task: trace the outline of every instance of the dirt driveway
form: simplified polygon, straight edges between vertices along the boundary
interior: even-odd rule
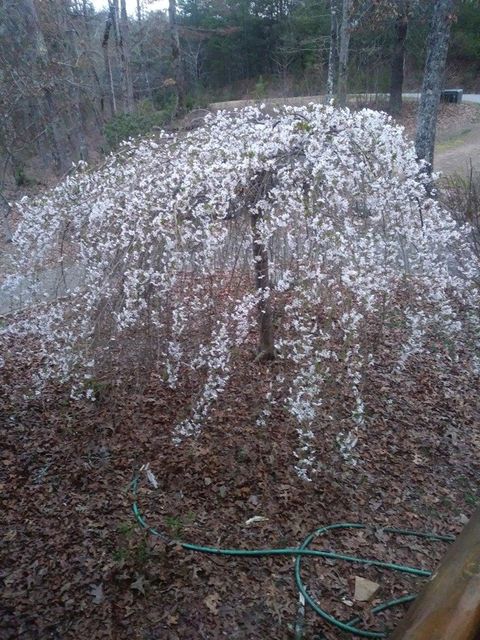
[[[472,121],[470,126],[465,127],[461,132],[448,136],[440,136],[438,137],[434,163],[435,170],[439,171],[448,175],[457,174],[467,175],[472,167],[476,172],[480,172],[480,121]]]

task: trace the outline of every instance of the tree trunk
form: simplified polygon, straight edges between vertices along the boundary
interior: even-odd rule
[[[62,10],[60,15],[62,30],[66,36],[66,45],[67,55],[65,61],[69,85],[70,101],[70,107],[74,145],[74,152],[79,160],[88,161],[88,147],[86,137],[84,120],[81,107],[81,89],[82,79],[79,69],[79,57],[76,39],[77,33],[69,21],[68,2],[62,5]]]
[[[116,115],[117,109],[115,90],[112,73],[109,51],[109,46],[110,34],[112,26],[112,17],[110,13],[106,21],[102,43],[102,47],[104,59],[105,75],[105,85],[106,83],[109,98],[110,108],[110,114],[112,117]]]
[[[153,102],[153,95],[147,66],[146,61],[145,49],[143,43],[143,34],[144,33],[140,32],[139,38],[140,68],[142,77],[143,76],[145,84],[145,93],[148,97],[151,102]],[[143,22],[141,0],[137,0],[137,20],[140,31]]]
[[[402,97],[404,77],[404,69],[406,42],[408,27],[408,4],[407,0],[399,0],[398,5],[398,13],[395,22],[395,30],[391,66],[390,96],[389,103],[389,109],[392,114],[397,115],[401,113],[402,107]]]
[[[253,206],[250,213],[252,234],[252,245],[256,292],[258,297],[257,306],[259,333],[259,345],[258,360],[274,360],[273,316],[270,298],[271,292],[270,286],[268,250],[263,240],[259,226],[262,219],[262,212]],[[257,201],[265,196],[271,187],[271,176],[267,173],[263,173],[258,179],[255,200]]]
[[[37,58],[41,60],[43,64],[46,64],[48,60],[48,52],[43,33],[41,29],[37,11],[33,0],[22,0],[23,10],[23,15],[26,27],[31,39],[33,42],[33,48],[37,56]]]
[[[446,63],[450,31],[453,15],[453,0],[436,0],[433,13],[427,45],[427,52],[420,105],[418,112],[415,145],[418,158],[426,160],[429,164],[429,169],[431,172],[433,165],[436,124],[441,91],[441,86]]]
[[[328,65],[327,86],[327,96],[328,100],[331,100],[335,94],[338,68],[338,0],[331,0],[330,7],[330,39]]]
[[[89,0],[82,0],[82,14],[85,27],[85,31],[88,39],[90,40],[90,28],[88,18],[89,4]]]
[[[47,47],[33,0],[22,0],[23,14],[26,29],[34,43],[35,60],[32,60],[32,66],[41,72],[42,82],[43,101],[38,97],[38,106],[46,127],[50,133],[52,148],[52,156],[56,171],[63,174],[68,166],[68,162],[65,145],[66,135],[64,123],[61,114],[61,109],[55,98],[56,93],[55,82],[56,78],[51,75],[49,67],[50,61]]]
[[[175,83],[176,99],[176,104],[174,114],[181,113],[185,110],[185,91],[181,57],[180,44],[176,15],[176,0],[169,0],[169,20],[171,44],[172,62],[172,66]]]
[[[96,69],[91,53],[95,49],[92,41],[92,37],[88,12],[87,0],[82,0],[82,14],[85,40],[83,43],[83,53],[86,58],[89,71],[93,84],[96,90],[90,97],[92,103],[95,120],[99,131],[102,131],[105,117],[105,88],[101,81]]]
[[[60,110],[54,98],[54,94],[50,88],[44,88],[45,109],[41,104],[40,109],[43,114],[45,124],[51,134],[52,150],[52,157],[56,172],[62,174],[66,172],[68,165],[66,150],[66,136],[64,123],[59,114]]]
[[[346,105],[347,99],[348,67],[349,51],[351,31],[351,16],[353,0],[343,0],[342,13],[342,18],[340,28],[339,68],[338,74],[337,97],[338,105],[342,107]]]
[[[119,42],[120,57],[121,63],[122,85],[124,113],[132,113],[135,108],[133,90],[133,85],[131,69],[130,54],[130,48],[129,27],[128,16],[126,10],[126,0],[120,0],[120,18],[118,22]]]

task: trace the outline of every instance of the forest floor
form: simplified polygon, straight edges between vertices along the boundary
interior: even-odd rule
[[[142,474],[139,496],[140,506],[148,521],[174,539],[222,547],[258,548],[296,546],[318,526],[342,521],[367,523],[371,528],[358,532],[347,531],[315,540],[314,547],[434,569],[447,546],[388,535],[383,526],[457,534],[479,501],[480,454],[478,384],[459,361],[440,367],[435,355],[413,355],[404,373],[392,373],[390,348],[399,338],[392,329],[365,388],[366,422],[359,435],[356,467],[343,463],[334,440],[337,432],[349,425],[349,390],[336,386],[326,391],[319,417],[322,433],[316,454],[322,468],[313,482],[300,481],[294,470],[295,425],[279,403],[264,427],[255,426],[270,380],[286,365],[257,363],[248,352],[238,354],[229,388],[219,400],[201,435],[175,448],[171,441],[172,428],[191,406],[196,389],[172,391],[153,381],[119,395],[100,387],[97,403],[73,403],[63,388],[52,388],[37,399],[19,399],[1,391],[4,384],[24,385],[31,363],[5,360],[0,387],[0,490],[2,497],[0,560],[0,640],[18,640],[285,640],[294,638],[293,626],[298,619],[298,596],[294,586],[292,558],[244,559],[196,555],[143,532],[133,518],[130,484],[134,471],[147,462],[159,483],[155,489]],[[307,558],[302,572],[309,591],[329,612],[346,620],[358,613],[366,627],[392,628],[405,609],[387,612],[374,619],[367,611],[377,602],[418,590],[423,580],[353,564]],[[301,636],[303,640],[340,640],[345,636],[307,610]],[[366,577],[381,585],[374,602],[366,605],[354,600],[354,576]],[[248,523],[256,515],[264,519]]]
[[[282,363],[258,363],[250,353],[239,354],[228,391],[221,397],[200,437],[176,447],[171,443],[172,428],[191,406],[196,389],[169,390],[151,380],[120,395],[101,387],[97,403],[72,403],[65,389],[53,387],[36,400],[4,392],[7,384],[25,385],[31,362],[6,361],[0,372],[0,494],[3,502],[0,529],[0,640],[292,640],[299,613],[292,558],[246,559],[213,557],[190,553],[141,531],[132,514],[131,474],[148,462],[160,485],[156,489],[142,477],[138,499],[148,521],[172,538],[219,547],[258,548],[296,546],[316,527],[342,521],[368,523],[370,529],[321,537],[313,547],[434,569],[447,547],[386,534],[386,526],[457,535],[479,501],[480,456],[478,379],[467,373],[460,359],[440,368],[437,359],[424,353],[412,357],[405,373],[391,373],[390,346],[399,340],[392,328],[365,389],[366,423],[359,435],[357,466],[346,465],[339,456],[334,437],[350,420],[348,389],[333,387],[325,396],[317,454],[322,469],[314,481],[306,484],[295,475],[293,452],[298,444],[294,423],[281,408],[275,409],[265,427],[255,426],[270,380],[281,371]],[[419,589],[423,580],[353,564],[307,559],[302,570],[309,592],[330,612],[346,621],[358,613],[366,627],[393,628],[405,609],[389,610],[374,620],[369,611],[373,604]],[[343,640],[346,636],[306,610],[301,640]],[[378,581],[380,589],[373,603],[361,604],[353,598],[355,575]],[[457,137],[465,123],[450,116],[441,135]],[[256,515],[265,519],[248,523]]]

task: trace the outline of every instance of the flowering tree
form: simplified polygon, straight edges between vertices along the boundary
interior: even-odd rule
[[[176,443],[200,432],[214,403],[225,390],[240,352],[256,335],[260,353],[279,361],[257,423],[259,428],[268,419],[274,398],[280,399],[297,426],[299,440],[296,467],[300,476],[309,480],[316,469],[315,442],[322,428],[317,416],[326,379],[346,382],[351,390],[351,430],[338,434],[340,451],[351,460],[357,432],[365,423],[363,388],[386,326],[399,326],[401,339],[392,347],[392,369],[403,371],[412,355],[426,349],[433,331],[469,355],[465,366],[476,366],[473,347],[479,336],[477,271],[475,260],[463,231],[425,189],[425,175],[412,147],[387,115],[367,110],[355,113],[318,105],[299,108],[287,107],[271,115],[257,108],[208,116],[205,126],[187,134],[160,133],[156,138],[127,144],[94,172],[84,166],[47,195],[21,204],[23,220],[15,236],[19,273],[34,278],[39,269],[58,264],[59,275],[75,267],[79,284],[63,297],[41,304],[31,316],[13,319],[2,336],[21,333],[37,335],[41,365],[35,372],[38,385],[53,377],[70,383],[73,396],[94,396],[93,378],[119,383],[137,370],[171,387],[181,386],[186,376],[194,375],[203,383],[187,417],[172,428]],[[378,328],[376,341],[371,339],[371,326]]]

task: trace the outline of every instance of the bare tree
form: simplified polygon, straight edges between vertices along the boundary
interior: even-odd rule
[[[105,79],[110,105],[110,115],[113,116],[117,114],[117,106],[114,82],[113,78],[111,60],[109,48],[110,36],[112,30],[113,20],[112,15],[113,9],[112,5],[110,5],[108,14],[105,25],[102,42],[102,48],[104,60]]]
[[[65,145],[65,137],[64,124],[61,117],[61,110],[57,104],[55,88],[55,78],[49,71],[50,60],[47,45],[41,27],[36,8],[33,0],[21,0],[18,7],[23,16],[26,32],[30,37],[33,43],[34,60],[32,58],[32,65],[41,79],[43,99],[37,98],[37,106],[42,119],[51,136],[54,161],[57,171],[61,173],[67,169],[68,163]]]
[[[436,0],[434,7],[427,44],[427,52],[420,105],[418,111],[415,144],[417,155],[420,159],[424,159],[429,163],[430,171],[433,166],[436,124],[441,92],[441,87],[446,63],[451,25],[453,18],[453,0]]]
[[[204,38],[200,33],[200,37],[192,37],[185,39],[184,46],[184,52],[188,75],[196,90],[199,84],[201,73],[201,55],[204,42]]]
[[[65,47],[66,51],[65,60],[65,65],[68,83],[68,87],[70,98],[70,106],[74,147],[74,152],[77,158],[86,161],[88,158],[88,148],[86,138],[84,119],[82,114],[81,103],[81,89],[82,79],[79,72],[79,62],[80,58],[77,46],[77,34],[71,21],[69,12],[70,6],[69,0],[63,0],[61,7],[60,22],[62,29],[66,36]]]
[[[137,0],[136,9],[138,29],[138,44],[139,60],[140,72],[144,82],[144,92],[152,102],[153,100],[153,96],[148,69],[146,62],[146,57],[144,43],[144,37],[142,25],[143,25],[143,9],[141,0]]]
[[[176,11],[176,0],[169,0],[169,6],[168,11],[171,43],[172,61],[172,66],[175,83],[176,98],[175,113],[181,113],[185,107],[185,91],[181,55],[180,42],[177,22]]]
[[[402,107],[402,96],[404,77],[404,73],[405,55],[410,6],[410,0],[397,0],[394,33],[394,39],[391,64],[389,108],[392,114],[400,114]]]
[[[352,27],[351,20],[353,4],[353,0],[342,0],[342,13],[340,27],[340,38],[338,58],[339,58],[337,93],[337,101],[339,106],[345,106],[347,99],[348,65],[350,41]]]
[[[116,54],[115,59],[120,79],[120,90],[122,109],[124,113],[132,113],[135,107],[134,102],[129,36],[129,24],[125,0],[109,0],[109,14],[106,22],[102,44],[103,49],[106,80],[109,88],[112,115],[118,112],[118,101],[115,93],[114,72],[112,68],[112,57],[109,52],[110,35],[113,31]]]
[[[120,55],[122,79],[122,87],[124,110],[125,113],[131,113],[135,110],[131,65],[129,23],[126,8],[126,0],[120,0],[120,15],[118,23],[119,42],[118,40]]]
[[[327,87],[327,96],[329,100],[335,95],[338,67],[338,10],[339,12],[338,0],[330,0],[330,38],[328,64]]]
[[[52,0],[45,4],[33,0],[20,0],[2,5],[2,26],[7,37],[0,40],[0,65],[2,72],[0,79],[0,156],[2,163],[1,186],[6,184],[7,168],[11,167],[16,186],[24,186],[31,181],[25,171],[32,168],[31,161],[35,156],[41,161],[34,167],[37,175],[34,179],[43,178],[53,170],[60,175],[68,171],[73,160],[87,159],[89,142],[87,129],[89,118],[93,127],[97,113],[96,105],[99,99],[98,84],[94,81],[95,68],[87,37],[86,18],[88,7],[77,0]]]

